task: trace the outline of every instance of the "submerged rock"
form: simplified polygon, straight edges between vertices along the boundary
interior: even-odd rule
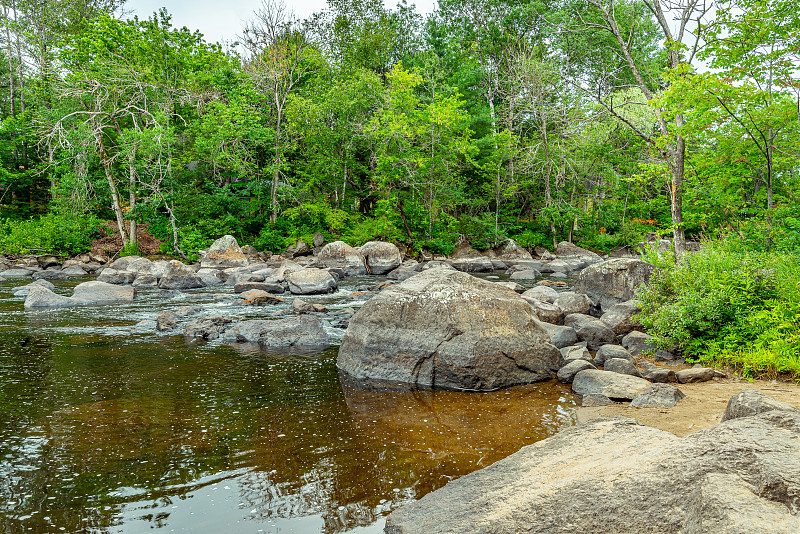
[[[717,534],[750,534],[754,533],[795,534],[800,531],[800,414],[774,411],[757,416],[731,420],[680,438],[670,433],[640,425],[630,418],[597,419],[565,430],[552,437],[529,446],[487,468],[449,482],[446,486],[394,511],[387,519],[385,534],[516,534],[523,531],[540,534]]]
[[[263,347],[276,347],[323,346],[331,343],[331,339],[324,329],[324,323],[320,318],[310,315],[299,315],[276,320],[252,320],[244,321],[226,331],[223,338],[225,342],[238,343],[256,343]]]
[[[351,320],[339,351],[337,367],[355,378],[396,382],[417,386],[457,389],[488,390],[553,378],[561,365],[561,355],[550,342],[547,334],[529,304],[513,291],[488,281],[464,273],[432,268],[399,284],[389,287],[367,301]]]

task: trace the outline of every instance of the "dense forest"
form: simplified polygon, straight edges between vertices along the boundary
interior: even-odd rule
[[[511,238],[527,248],[567,240],[598,251],[638,242],[649,232],[673,238],[679,257],[687,240],[736,233],[754,249],[792,250],[800,247],[800,15],[790,0],[722,0],[714,4],[699,0],[440,0],[436,11],[424,17],[404,2],[389,10],[380,0],[329,0],[328,8],[300,21],[278,0],[267,0],[229,44],[208,43],[199,32],[174,27],[166,9],[146,19],[127,16],[123,0],[3,0],[0,108],[0,247],[8,253],[53,251],[68,254],[86,249],[103,221],[122,238],[125,253],[137,253],[137,225],[147,224],[151,234],[164,241],[161,252],[192,258],[215,238],[228,233],[260,250],[281,251],[299,238],[308,240],[316,231],[357,245],[375,238],[404,243],[411,252],[447,253],[464,240],[481,250]]]

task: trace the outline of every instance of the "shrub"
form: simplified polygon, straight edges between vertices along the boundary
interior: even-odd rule
[[[738,242],[730,240],[705,244],[701,251],[687,256],[682,264],[664,263],[651,279],[649,288],[640,294],[641,309],[640,322],[655,338],[655,344],[662,348],[677,346],[685,355],[698,360],[734,365],[748,376],[788,373],[800,379],[800,267],[796,256],[748,251]]]
[[[91,246],[91,240],[97,237],[97,232],[100,225],[100,220],[93,216],[85,216],[65,214],[49,213],[40,218],[21,221],[8,219],[0,220],[0,249],[5,253],[19,254],[42,253],[51,253],[61,255],[71,255],[89,251]]]

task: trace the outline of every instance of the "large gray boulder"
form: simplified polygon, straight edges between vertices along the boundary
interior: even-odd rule
[[[402,256],[397,246],[392,243],[377,241],[370,241],[359,247],[359,251],[363,257],[370,273],[376,275],[383,275],[397,268],[402,262]]]
[[[728,421],[681,438],[667,432],[640,425],[632,419],[618,417],[594,420],[565,430],[552,437],[535,443],[484,469],[459,478],[388,515],[385,534],[516,534],[523,532],[542,534],[751,534],[755,533],[796,534],[800,529],[800,415],[775,411],[758,416]]]
[[[226,235],[216,240],[208,249],[201,254],[200,261],[201,268],[209,268],[222,269],[226,268],[246,266],[249,262],[234,236]]]
[[[34,286],[39,286],[44,287],[52,291],[56,288],[52,283],[43,279],[39,279],[29,284],[20,286],[11,289],[12,294],[17,297],[22,297],[27,296],[30,290]]]
[[[553,303],[562,310],[565,316],[576,313],[579,314],[588,314],[590,310],[591,304],[590,300],[586,295],[572,292],[566,292],[559,295]]]
[[[276,320],[252,320],[244,321],[225,331],[222,340],[232,343],[254,343],[264,347],[284,347],[323,346],[331,343],[331,339],[324,328],[324,324],[319,317],[308,315],[299,315]]]
[[[292,272],[286,275],[286,279],[291,293],[300,295],[321,294],[335,292],[338,286],[336,280],[328,271],[314,268],[309,268]]]
[[[730,398],[728,404],[722,418],[722,422],[743,417],[748,417],[774,410],[781,411],[785,411],[800,414],[800,407],[779,401],[759,391],[753,390],[744,390]]]
[[[121,286],[98,281],[88,281],[75,286],[72,297],[61,296],[41,285],[31,285],[24,304],[24,309],[60,308],[125,302],[134,300],[136,296],[136,289],[130,286]]]
[[[163,275],[159,281],[158,287],[162,289],[177,289],[181,290],[206,287],[205,283],[196,273],[192,268],[176,260],[170,261]]]
[[[564,317],[564,325],[574,328],[580,341],[585,341],[591,350],[596,350],[606,344],[612,343],[615,339],[614,333],[600,320],[585,314],[574,313]]]
[[[639,377],[607,371],[589,369],[580,372],[575,376],[572,387],[573,391],[578,395],[599,394],[614,400],[631,400],[649,386],[650,382]]]
[[[344,272],[346,276],[354,276],[367,274],[365,259],[357,249],[352,247],[341,241],[338,241],[324,245],[317,254],[317,259],[321,265],[327,268],[335,268],[340,269]]]
[[[558,371],[557,376],[558,380],[563,383],[571,383],[578,372],[588,369],[596,369],[594,365],[588,361],[583,359],[577,359],[569,362]]]
[[[359,380],[379,380],[418,386],[454,389],[489,390],[554,378],[561,365],[561,354],[551,343],[547,334],[529,304],[513,291],[488,281],[464,273],[432,268],[384,290],[366,302],[351,319],[340,348],[337,363],[341,370]]]
[[[634,299],[638,288],[648,282],[651,275],[655,269],[653,265],[636,259],[622,258],[614,258],[590,266],[582,270],[575,284],[575,291],[586,294],[595,306],[599,306],[604,312],[616,304]]]
[[[136,295],[136,289],[130,286],[121,286],[105,283],[98,281],[89,281],[79,284],[74,288],[72,298],[85,304],[102,304],[123,302],[135,300]]]

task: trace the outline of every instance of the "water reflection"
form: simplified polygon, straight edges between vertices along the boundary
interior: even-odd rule
[[[217,532],[380,533],[380,519],[395,507],[439,487],[452,478],[473,471],[572,423],[572,398],[557,384],[541,384],[488,393],[432,392],[387,392],[359,388],[340,381],[335,366],[336,349],[268,353],[245,346],[231,347],[218,343],[187,343],[182,336],[161,336],[137,323],[153,319],[160,311],[199,302],[216,314],[234,312],[256,316],[264,310],[244,310],[216,302],[206,293],[187,294],[175,301],[163,301],[145,292],[141,300],[126,306],[30,313],[22,312],[21,299],[0,301],[0,532],[135,533],[161,528],[171,531]],[[353,305],[340,294],[335,305]]]

